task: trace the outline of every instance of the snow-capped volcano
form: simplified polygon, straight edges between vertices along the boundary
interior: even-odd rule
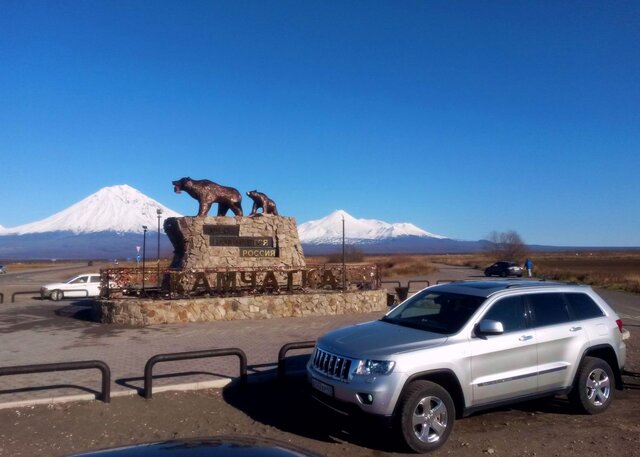
[[[345,242],[351,244],[371,242],[410,236],[439,239],[447,239],[447,237],[430,233],[410,223],[389,223],[379,220],[357,219],[342,210],[336,210],[329,215],[321,219],[307,222],[300,225],[298,231],[301,242],[307,244],[338,244],[342,242],[342,222],[344,218],[345,234]]]
[[[104,188],[62,211],[42,220],[12,228],[6,228],[0,227],[0,235],[21,235],[54,232],[69,231],[77,234],[102,232],[139,233],[143,231],[142,226],[146,225],[150,231],[157,231],[157,209],[162,210],[161,221],[169,217],[181,217],[178,213],[150,198],[128,185],[118,185]]]

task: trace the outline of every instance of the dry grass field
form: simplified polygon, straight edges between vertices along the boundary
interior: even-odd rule
[[[350,264],[359,263],[364,263],[375,264],[381,267],[384,278],[393,278],[407,276],[415,276],[426,275],[438,271],[437,267],[434,266],[430,256],[424,255],[363,255],[354,260],[347,257],[345,262]],[[334,256],[315,256],[306,258],[308,265],[332,263],[332,262],[339,263]]]
[[[534,273],[536,277],[557,280],[568,281],[636,293],[640,293],[640,251],[596,251],[590,252],[533,253],[529,257],[534,261]],[[466,266],[482,270],[497,260],[486,254],[439,255],[367,255],[357,261],[377,264],[383,269],[384,278],[426,275],[437,271],[435,264]],[[330,258],[319,256],[308,259],[309,263],[326,263]],[[351,263],[349,257],[346,262]]]
[[[631,292],[640,293],[640,251],[597,251],[593,252],[532,253],[530,257],[534,263],[534,276],[549,279],[575,282]],[[485,255],[477,254],[469,254],[467,255],[444,255],[428,256],[432,262],[453,265],[462,265],[482,269],[490,264],[495,260]]]
[[[71,266],[76,265],[80,263],[89,263],[86,261],[42,261],[10,261],[4,264],[7,272],[21,272],[30,270],[34,270],[60,267]]]

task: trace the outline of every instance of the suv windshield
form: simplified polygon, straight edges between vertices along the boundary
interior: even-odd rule
[[[483,297],[426,290],[414,295],[382,318],[382,321],[442,334],[453,334],[458,332],[484,301]]]

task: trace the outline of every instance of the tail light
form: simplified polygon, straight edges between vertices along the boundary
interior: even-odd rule
[[[616,322],[616,323],[618,327],[620,332],[622,333],[623,331],[623,321],[621,319],[617,319]]]

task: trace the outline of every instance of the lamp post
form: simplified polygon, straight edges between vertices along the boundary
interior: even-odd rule
[[[162,209],[157,208],[157,213],[158,223],[157,244],[157,283],[158,289],[160,286],[160,230],[161,216],[163,212]]]
[[[142,226],[143,230],[143,254],[142,261],[143,259],[142,270],[142,292],[144,296],[145,290],[145,272],[146,250],[146,234],[148,229],[149,228],[145,225]]]
[[[342,262],[343,272],[342,270],[343,276],[342,274],[343,290],[347,291],[346,290],[346,268],[345,247],[345,223],[344,216],[342,216]]]

